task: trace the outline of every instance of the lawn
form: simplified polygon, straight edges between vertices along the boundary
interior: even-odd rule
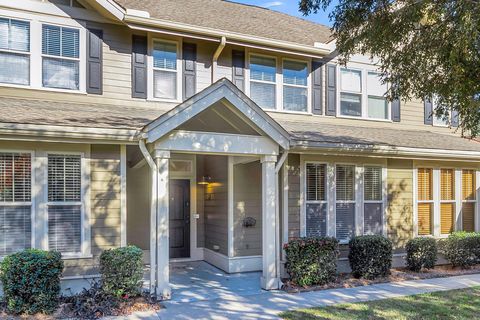
[[[412,320],[429,319],[441,320],[454,319],[477,319],[480,315],[480,286],[475,288],[456,290],[411,296],[367,302],[347,304],[307,309],[302,309],[281,313],[282,319],[295,320],[323,319],[342,320],[347,319],[351,320],[378,319]]]

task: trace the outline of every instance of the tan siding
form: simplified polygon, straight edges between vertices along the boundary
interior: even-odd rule
[[[262,200],[262,168],[260,162],[253,162],[246,164],[239,164],[234,166],[234,176],[233,180],[234,186],[234,217],[233,221],[234,225],[234,256],[262,255]],[[243,220],[248,217],[254,218],[256,222],[255,226],[247,228],[243,226]]]
[[[388,236],[393,242],[396,251],[401,251],[409,239],[413,237],[413,162],[410,160],[397,160],[389,159],[387,170],[387,188],[388,196],[387,219],[387,232]]]

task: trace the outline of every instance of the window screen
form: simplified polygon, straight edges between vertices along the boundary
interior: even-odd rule
[[[307,178],[306,185],[307,201],[326,201],[326,164],[320,164],[308,163],[306,166],[306,180]]]
[[[153,51],[154,87],[154,96],[158,98],[173,99],[177,99],[177,46],[175,43],[155,41]]]
[[[462,170],[462,208],[461,212],[462,220],[462,227],[464,231],[472,232],[475,231],[475,224],[476,190],[476,174],[475,170]]]
[[[273,58],[257,56],[252,56],[250,60],[250,93],[251,99],[257,103],[261,108],[274,109],[276,105],[276,101],[275,97],[276,93],[275,87],[276,79],[276,60]]]
[[[382,169],[381,167],[366,166],[364,169],[364,234],[382,234],[383,230],[383,192]]]
[[[455,171],[452,169],[440,169],[440,191],[441,195],[440,204],[440,224],[441,234],[448,234],[454,231],[455,200]]]
[[[307,84],[308,72],[307,63],[294,61],[285,60],[283,64],[283,108],[286,110],[307,112],[307,103],[308,95]]]
[[[23,85],[29,85],[30,81],[29,72],[30,74],[30,58],[29,54],[30,50],[30,23],[26,21],[15,20],[13,19],[0,18],[0,82],[5,83]]]
[[[339,241],[348,241],[355,233],[355,166],[345,165],[337,165],[336,170],[336,236]]]

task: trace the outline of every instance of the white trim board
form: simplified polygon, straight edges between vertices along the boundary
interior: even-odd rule
[[[262,271],[262,256],[253,256],[231,257],[224,255],[204,247],[204,260],[209,263],[222,270],[228,273],[250,272],[255,271]]]

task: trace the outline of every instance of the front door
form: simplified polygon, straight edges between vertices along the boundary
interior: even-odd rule
[[[170,258],[181,258],[190,257],[190,181],[182,179],[171,179],[169,187],[170,188],[169,217],[169,232]]]

